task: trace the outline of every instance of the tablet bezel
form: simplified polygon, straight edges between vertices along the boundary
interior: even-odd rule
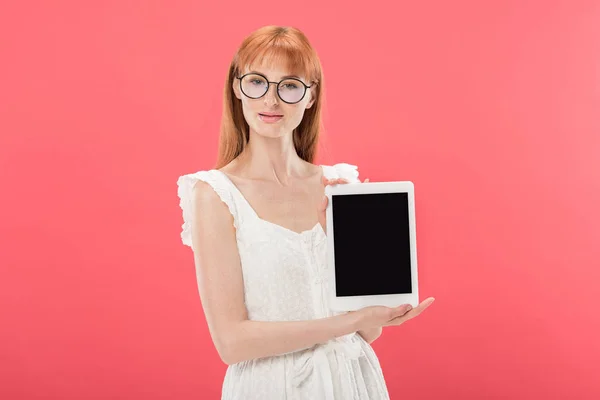
[[[345,183],[346,184],[329,185],[325,187],[325,194],[328,198],[328,204],[326,210],[327,242],[327,261],[329,268],[330,291],[329,296],[331,309],[338,312],[353,311],[369,306],[379,305],[394,307],[404,304],[410,304],[415,308],[419,303],[418,287],[418,277],[416,243],[416,225],[415,216],[414,183],[410,181],[394,181],[389,182]],[[333,213],[334,214],[332,196],[336,195],[359,194],[375,194],[378,193],[408,193],[409,229],[411,256],[411,276],[413,292],[409,294],[394,294],[359,296],[336,296],[335,261]]]

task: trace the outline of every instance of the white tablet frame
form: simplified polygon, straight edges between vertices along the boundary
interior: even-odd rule
[[[419,304],[417,259],[416,244],[416,231],[414,189],[414,183],[410,181],[395,181],[390,182],[345,183],[343,184],[329,185],[325,187],[325,194],[328,198],[328,205],[326,211],[327,241],[327,261],[329,268],[330,291],[329,296],[331,310],[340,312],[357,310],[369,306],[379,305],[391,307],[395,307],[405,304],[411,304],[414,308]],[[395,294],[360,296],[336,296],[335,263],[333,212],[332,195],[361,194],[384,193],[393,193],[395,192],[408,193],[409,223],[410,246],[411,252],[411,276],[413,292],[409,294]]]

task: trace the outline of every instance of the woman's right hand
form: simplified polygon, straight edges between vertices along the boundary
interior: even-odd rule
[[[370,306],[353,312],[358,316],[358,330],[364,330],[381,327],[402,325],[401,324],[419,315],[432,304],[435,299],[433,297],[429,297],[422,302],[415,308],[408,304],[405,304],[397,307],[375,306]]]

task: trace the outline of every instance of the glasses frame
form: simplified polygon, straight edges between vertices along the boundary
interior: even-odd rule
[[[266,76],[260,73],[250,72],[238,77],[236,75],[236,79],[239,79],[241,92],[247,97],[251,99],[259,99],[265,96],[268,92],[271,84],[276,84],[277,88],[276,93],[280,100],[287,104],[296,104],[303,100],[307,93],[307,89],[308,89],[315,85],[307,85],[301,80],[297,78],[285,78],[278,82],[273,82],[268,80]],[[263,77],[268,84],[267,89],[261,96],[257,97],[252,97],[247,95],[244,91],[242,87],[242,79],[249,75],[257,75]],[[296,81],[300,83],[304,86],[304,92],[302,96],[298,101],[294,102],[287,102],[280,96],[279,91],[279,86],[282,82],[292,80]]]

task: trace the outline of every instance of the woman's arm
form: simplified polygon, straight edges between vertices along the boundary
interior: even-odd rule
[[[243,278],[233,223],[233,218],[226,206],[207,183],[200,181],[195,184],[192,199],[195,217],[192,223],[192,243],[199,291],[210,334],[221,359],[228,365],[251,359],[277,355],[304,349],[340,336],[355,332],[361,327],[360,313],[349,313],[327,318],[306,321],[272,322],[252,321],[248,319],[244,298]]]
[[[383,327],[376,327],[371,329],[359,330],[358,332],[363,338],[366,342],[370,344],[372,343],[381,336]]]

